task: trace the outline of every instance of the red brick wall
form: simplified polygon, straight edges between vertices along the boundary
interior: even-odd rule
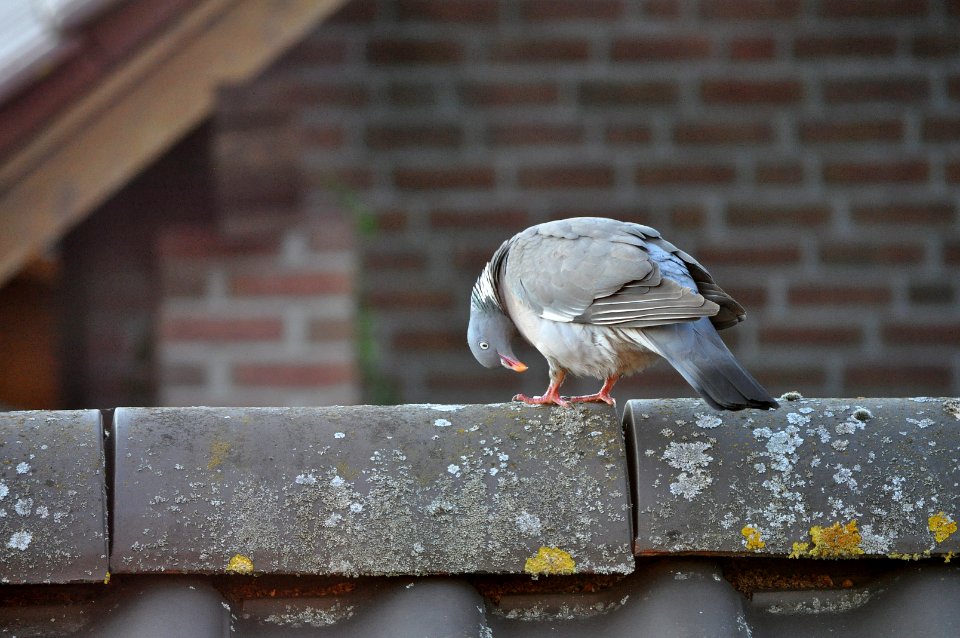
[[[355,0],[254,82],[223,91],[212,137],[216,214],[165,230],[156,246],[161,281],[155,328],[159,403],[275,404],[506,400],[515,392],[539,393],[546,384],[546,369],[536,352],[519,349],[531,370],[523,375],[478,367],[464,344],[469,291],[483,263],[502,240],[530,224],[571,215],[604,215],[647,223],[699,258],[748,309],[749,321],[723,334],[738,356],[775,394],[796,389],[810,396],[960,394],[960,3],[923,1],[789,0]],[[665,364],[623,383],[615,394],[621,398],[690,395],[691,390]],[[596,390],[590,381],[571,385],[570,391]]]
[[[212,158],[216,214],[209,223],[168,226],[159,234],[157,255],[162,282],[156,341],[159,372],[158,402],[163,405],[302,405],[347,404],[359,402],[360,373],[356,361],[356,253],[353,222],[336,206],[315,198],[308,208],[305,204],[300,126],[294,113],[255,84],[224,88],[213,123]]]
[[[736,353],[776,394],[794,388],[811,395],[960,393],[958,294],[960,149],[960,3],[921,1],[598,0],[593,2],[558,0],[355,0],[255,83],[277,109],[298,112],[309,201],[344,188],[374,217],[374,232],[361,238],[364,303],[372,315],[381,381],[398,401],[489,401],[541,390],[546,378],[542,365],[523,375],[479,369],[464,346],[468,291],[481,265],[502,239],[532,223],[569,215],[596,214],[646,222],[705,262],[721,283],[748,307],[749,321],[724,334]],[[623,385],[619,397],[690,394],[676,375],[664,366]]]

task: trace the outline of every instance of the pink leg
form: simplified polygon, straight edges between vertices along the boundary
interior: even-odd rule
[[[565,372],[561,370],[556,373],[551,373],[551,381],[545,392],[542,396],[529,397],[523,394],[518,394],[512,398],[515,401],[521,401],[527,404],[534,405],[555,404],[564,407],[569,407],[570,403],[559,394],[559,388],[565,377]]]
[[[604,402],[610,405],[615,405],[615,400],[610,396],[610,392],[619,379],[619,375],[614,375],[606,379],[601,389],[596,394],[570,397],[569,402]]]

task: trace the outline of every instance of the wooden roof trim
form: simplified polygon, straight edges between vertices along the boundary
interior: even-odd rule
[[[0,284],[71,228],[210,113],[218,85],[236,83],[256,75],[319,22],[343,4],[346,0],[287,0],[279,3],[260,0],[203,0],[194,4],[178,21],[87,94],[56,117],[37,136],[0,166]]]

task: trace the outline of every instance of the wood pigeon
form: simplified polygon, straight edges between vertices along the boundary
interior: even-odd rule
[[[639,224],[594,217],[578,217],[534,225],[504,242],[483,269],[472,291],[467,343],[478,362],[489,368],[500,365],[521,373],[528,368],[513,353],[510,340],[519,331],[549,362],[550,382],[543,396],[516,395],[513,399],[532,404],[556,404],[567,407],[571,402],[599,401],[614,404],[609,392],[621,376],[641,371],[664,357],[714,409],[777,408],[778,403],[736,360],[716,332],[744,320],[745,310],[716,284],[705,268],[693,258],[663,239],[655,229]],[[558,391],[567,374],[605,379],[602,388],[595,394],[563,398]]]

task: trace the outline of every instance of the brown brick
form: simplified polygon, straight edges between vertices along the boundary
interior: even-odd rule
[[[393,337],[392,341],[393,347],[400,351],[453,350],[461,350],[466,347],[466,337],[465,330],[441,330],[409,329],[397,332]]]
[[[839,162],[827,163],[823,170],[823,178],[828,184],[844,185],[890,183],[923,183],[929,178],[929,166],[925,160],[918,159],[887,162],[882,163],[869,161],[859,162]]]
[[[578,97],[581,104],[588,107],[621,107],[635,105],[662,105],[675,103],[678,97],[678,90],[675,82],[661,81],[624,82],[600,80],[589,80],[581,83],[578,90]]]
[[[790,305],[812,305],[835,306],[854,305],[858,306],[869,305],[881,305],[888,304],[892,298],[892,294],[889,288],[884,287],[864,285],[852,286],[842,286],[818,283],[816,284],[796,284],[789,287],[787,298]]]
[[[425,83],[394,83],[390,85],[388,92],[388,99],[392,105],[403,107],[419,107],[433,105],[437,102],[436,90],[432,85]]]
[[[341,191],[345,188],[359,190],[365,190],[371,186],[373,179],[369,166],[343,166],[341,167],[325,167],[315,172],[310,173],[311,184],[319,186],[325,189],[332,189],[336,191]]]
[[[367,127],[365,138],[366,145],[374,150],[390,150],[404,148],[436,147],[441,148],[456,148],[461,145],[463,137],[461,127],[455,124],[432,123],[423,125],[399,124],[374,124]]]
[[[395,168],[393,172],[393,180],[396,187],[405,190],[444,190],[451,189],[474,190],[485,190],[492,189],[495,185],[495,172],[490,166],[474,166],[470,167],[401,168]]]
[[[801,0],[701,0],[700,7],[700,13],[702,17],[707,19],[730,20],[786,20],[799,17],[802,6]]]
[[[803,165],[799,162],[759,162],[756,171],[756,181],[760,184],[778,184],[782,185],[799,184],[803,182],[805,174]]]
[[[945,243],[943,253],[945,263],[953,266],[960,265],[960,240],[950,240]]]
[[[652,141],[652,131],[650,127],[639,124],[612,124],[607,126],[606,131],[606,139],[607,143],[617,145],[646,144]]]
[[[613,168],[605,165],[565,165],[561,166],[545,166],[520,168],[518,174],[518,182],[521,188],[532,189],[608,188],[613,186],[615,177]]]
[[[635,180],[637,184],[647,186],[687,184],[702,184],[719,185],[732,183],[736,178],[736,170],[733,165],[719,164],[663,164],[665,165],[641,166],[635,170]]]
[[[762,344],[796,347],[817,346],[829,346],[838,347],[859,345],[862,340],[862,328],[854,326],[827,326],[819,324],[813,325],[786,326],[782,325],[766,325],[760,328],[759,339]]]
[[[342,341],[353,341],[356,331],[354,322],[346,319],[338,319],[318,318],[310,321],[308,325],[308,337],[310,341],[317,342]]]
[[[663,19],[672,19],[679,18],[682,13],[681,0],[646,0],[643,4],[642,8],[643,14],[649,17]]]
[[[673,137],[675,143],[683,145],[749,144],[759,144],[773,142],[773,131],[771,125],[767,122],[717,122],[699,121],[688,123],[680,123],[674,126]]]
[[[948,162],[945,168],[945,174],[947,182],[952,183],[960,183],[960,161]]]
[[[797,58],[850,57],[889,57],[896,53],[897,43],[895,37],[882,35],[858,36],[841,35],[833,36],[816,36],[811,35],[798,37],[794,43],[794,53]]]
[[[918,76],[912,77],[864,78],[850,78],[826,80],[823,84],[823,93],[825,101],[829,104],[838,104],[872,102],[915,103],[927,101],[929,94],[929,84],[926,78]]]
[[[303,191],[301,176],[295,165],[291,164],[285,166],[279,161],[272,171],[253,166],[236,166],[224,167],[219,174],[218,192],[223,203],[230,207],[273,209],[293,209],[300,203]]]
[[[830,0],[822,3],[820,13],[823,17],[834,18],[890,18],[921,17],[927,14],[928,8],[928,0]]]
[[[929,202],[925,203],[889,203],[877,206],[857,206],[852,209],[852,219],[860,224],[921,225],[949,225],[954,223],[956,217],[954,205],[946,202]]]
[[[348,44],[346,40],[340,39],[332,39],[328,37],[319,37],[315,35],[297,44],[290,52],[283,56],[279,64],[284,68],[291,68],[304,67],[311,68],[343,64],[347,58]],[[270,69],[275,72],[279,66],[275,66]]]
[[[204,226],[178,226],[165,229],[157,243],[157,248],[161,258],[166,260],[203,259],[230,257],[266,256],[276,254],[280,247],[279,237],[269,235],[234,237],[223,236],[212,228]]]
[[[953,347],[960,346],[960,322],[953,321],[944,323],[915,322],[903,323],[897,322],[885,324],[882,329],[883,340],[889,345],[893,346],[908,345],[946,347]]]
[[[454,253],[454,264],[458,270],[467,273],[477,275],[489,259],[497,247],[495,244],[488,247],[478,248],[473,248],[461,247],[456,249]],[[960,254],[960,249],[957,253]]]
[[[697,204],[676,205],[669,211],[669,221],[671,225],[677,228],[688,229],[696,229],[701,227],[705,224],[707,215],[704,206]]]
[[[820,252],[822,261],[827,264],[836,265],[863,266],[889,266],[921,263],[924,255],[923,247],[919,244],[902,242],[882,244],[875,244],[840,242],[832,242],[821,246]]]
[[[744,36],[733,38],[729,45],[729,55],[732,60],[739,61],[747,61],[770,60],[776,58],[776,51],[777,47],[775,39],[771,37],[752,37]]]
[[[306,364],[280,363],[259,363],[257,364],[236,364],[233,368],[233,379],[236,384],[242,386],[287,387],[313,387],[351,383],[357,380],[357,373],[352,365],[344,363]]]
[[[923,139],[927,142],[951,142],[960,141],[960,117],[945,117],[927,117],[923,123]]]
[[[374,231],[381,233],[394,233],[404,231],[408,226],[408,215],[405,211],[399,210],[385,210],[376,212],[373,222]]]
[[[831,214],[830,206],[813,204],[803,205],[780,204],[756,205],[735,204],[728,207],[726,215],[728,222],[734,226],[802,226],[807,227],[824,225],[829,222]]]
[[[310,235],[310,248],[315,251],[338,250],[348,250],[353,248],[356,240],[356,230],[354,222],[344,214],[336,213],[329,213],[314,219],[315,226]]]
[[[576,38],[568,38],[536,39],[524,38],[498,42],[493,47],[491,54],[491,59],[498,62],[526,64],[541,63],[570,63],[587,61],[590,57],[590,44],[586,39]]]
[[[756,309],[766,305],[769,297],[768,291],[764,288],[739,285],[734,288],[728,287],[724,289],[742,305],[750,311],[750,309]],[[730,334],[725,331],[725,335]]]
[[[460,91],[461,99],[468,105],[472,106],[493,107],[527,105],[547,105],[556,103],[559,97],[559,90],[556,84],[545,82],[536,82],[516,84],[489,82],[476,82],[463,85]]]
[[[521,16],[523,20],[541,22],[577,20],[592,21],[612,21],[620,19],[624,12],[624,0],[592,0],[586,3],[579,0],[525,0],[521,6]]]
[[[801,81],[790,79],[752,80],[736,79],[716,79],[712,80],[704,80],[701,85],[701,97],[707,104],[722,105],[785,105],[798,103],[803,98],[804,89]]]
[[[882,362],[856,364],[848,368],[844,376],[844,386],[848,393],[863,396],[909,396],[915,394],[934,395],[946,395],[951,389],[951,372],[949,367],[936,365],[904,365],[886,364]]]
[[[390,65],[450,64],[463,61],[464,55],[461,43],[450,40],[429,40],[395,39],[386,38],[371,40],[367,45],[367,60],[373,64]]]
[[[948,15],[956,17],[960,15],[960,0],[948,0],[946,1]]]
[[[529,225],[530,218],[527,211],[520,209],[457,210],[443,209],[431,211],[429,216],[430,224],[433,228],[445,230],[492,229],[520,230]]]
[[[338,272],[291,272],[280,274],[237,274],[232,278],[231,289],[233,294],[243,296],[308,296],[328,294],[349,294],[353,292],[354,280],[350,274]]]
[[[166,317],[160,323],[160,338],[167,342],[197,341],[208,342],[249,341],[274,341],[280,339],[283,333],[283,324],[281,319],[275,317],[263,318],[241,318],[237,317],[225,318],[199,317]]]
[[[493,125],[487,135],[488,143],[495,146],[521,146],[525,145],[542,146],[565,144],[576,144],[582,142],[584,133],[583,126],[579,124],[553,124],[530,122],[524,123],[518,122],[514,123]]]
[[[359,83],[330,81],[309,84],[289,84],[279,88],[274,96],[269,100],[275,104],[281,104],[313,106],[360,107],[367,104],[369,97],[367,87]]]
[[[922,58],[934,58],[953,57],[960,53],[960,36],[954,33],[948,34],[942,33],[940,34],[927,34],[914,37],[911,44],[911,49],[914,56]]]
[[[926,305],[949,305],[953,304],[956,297],[955,291],[953,287],[942,282],[928,284],[924,283],[914,283],[909,286],[908,291],[908,299],[911,304]]]
[[[696,258],[709,268],[716,266],[773,266],[790,265],[799,262],[801,256],[799,247],[795,245],[772,245],[768,243],[760,244],[759,242],[754,244],[740,245],[730,245],[708,244],[698,248]]]
[[[611,50],[611,57],[614,61],[625,62],[700,60],[710,57],[713,47],[710,38],[700,35],[674,35],[672,36],[654,37],[650,36],[642,37],[620,38],[614,41]]]
[[[498,3],[494,0],[400,0],[397,6],[398,17],[402,21],[418,21],[463,24],[486,24],[495,23],[499,17]]]
[[[898,119],[874,120],[867,120],[862,119],[839,121],[803,121],[800,125],[800,139],[804,144],[817,143],[851,143],[874,142],[902,142],[905,128],[902,121]]]
[[[444,291],[436,290],[398,290],[379,290],[367,292],[365,296],[368,303],[375,308],[384,309],[391,309],[452,308],[454,303],[450,294]],[[490,250],[485,259],[489,258],[494,250]]]
[[[317,123],[312,123],[303,127],[301,131],[301,141],[304,148],[330,150],[342,148],[345,143],[345,134],[343,128],[337,124]]]
[[[367,271],[379,271],[388,272],[404,270],[419,270],[427,267],[426,256],[420,252],[407,250],[402,251],[375,250],[364,255],[364,266]]]

